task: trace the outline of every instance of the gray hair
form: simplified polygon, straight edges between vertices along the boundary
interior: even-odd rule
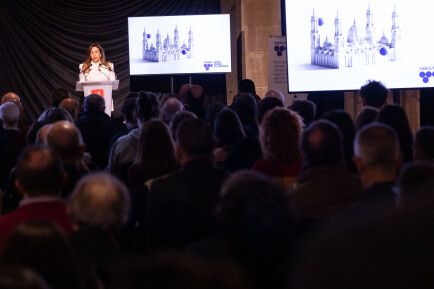
[[[72,221],[78,225],[91,226],[100,228],[106,230],[116,230],[121,228],[128,220],[130,205],[130,198],[129,193],[125,185],[116,178],[106,173],[95,173],[83,177],[76,186],[68,201],[68,212]]]
[[[6,102],[0,106],[0,119],[1,119],[3,123],[3,127],[6,129],[12,128],[16,128],[18,127],[19,117],[20,115],[18,106],[15,103],[11,102]]]
[[[399,158],[400,154],[399,141],[396,132],[390,127],[386,125],[375,122],[368,125],[359,130],[355,138],[354,145],[354,155],[358,157],[367,165],[385,167],[393,165],[394,166]]]

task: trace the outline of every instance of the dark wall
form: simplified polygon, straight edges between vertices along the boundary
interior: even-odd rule
[[[143,16],[202,14],[220,13],[220,0],[94,0],[90,1],[80,0],[40,0],[36,1],[22,0],[0,0],[0,95],[11,90],[18,93],[23,100],[26,110],[30,117],[34,118],[44,109],[48,106],[52,89],[63,87],[71,91],[75,91],[75,83],[78,79],[78,65],[85,60],[87,47],[93,42],[100,42],[104,48],[108,59],[114,63],[116,74],[120,82],[120,89],[114,93],[114,105],[118,108],[130,90],[128,55],[128,36],[127,17]],[[146,84],[147,78],[135,78],[133,82],[138,84],[142,81]]]

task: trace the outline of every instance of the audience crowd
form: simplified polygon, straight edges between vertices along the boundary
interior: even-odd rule
[[[434,127],[422,127],[413,135],[406,113],[400,106],[386,104],[388,90],[380,82],[370,81],[359,90],[365,106],[354,121],[345,111],[333,110],[317,116],[314,102],[300,99],[285,107],[283,93],[270,89],[263,98],[257,95],[253,81],[247,79],[240,82],[238,93],[230,106],[215,102],[205,103],[205,90],[197,85],[182,85],[179,94],[160,100],[154,94],[144,91],[129,94],[122,107],[122,123],[105,114],[105,100],[97,94],[85,97],[82,105],[64,89],[54,90],[49,107],[32,123],[24,116],[25,109],[18,94],[8,92],[0,100],[0,288],[82,289],[189,288],[255,289],[320,288],[434,288]]]

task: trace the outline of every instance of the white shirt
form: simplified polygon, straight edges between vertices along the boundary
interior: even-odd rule
[[[116,77],[114,71],[114,67],[112,63],[109,63],[111,70],[110,70],[99,62],[91,62],[91,65],[89,69],[86,73],[83,73],[82,70],[83,64],[79,65],[80,72],[79,77],[80,82],[101,81],[112,81],[116,80]]]

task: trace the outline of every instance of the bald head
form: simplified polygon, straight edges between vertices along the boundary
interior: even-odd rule
[[[81,134],[78,128],[72,123],[68,121],[58,121],[53,124],[49,130],[47,136],[47,144],[50,146],[58,153],[65,163],[74,163],[80,160],[83,154],[84,150],[84,145],[82,139]]]
[[[68,212],[73,222],[80,226],[92,226],[107,230],[116,229],[120,227],[127,222],[130,203],[129,195],[125,186],[117,178],[105,173],[98,173],[89,175],[80,180],[68,201]]]
[[[43,145],[47,144],[47,137],[48,133],[52,126],[52,124],[47,124],[43,126],[38,130],[36,137],[36,139],[35,143],[38,144]]]
[[[283,104],[285,101],[285,99],[283,93],[277,90],[271,89],[266,92],[265,97],[273,97],[278,99],[282,101]]]
[[[68,111],[74,120],[75,119],[76,119],[78,115],[79,111],[79,102],[73,98],[69,97],[64,99],[59,103],[59,108],[62,108]]]
[[[19,96],[15,93],[13,92],[9,92],[3,95],[1,100],[1,104],[3,104],[7,102],[11,102],[15,103],[18,107],[21,113],[23,111],[23,107]]]

